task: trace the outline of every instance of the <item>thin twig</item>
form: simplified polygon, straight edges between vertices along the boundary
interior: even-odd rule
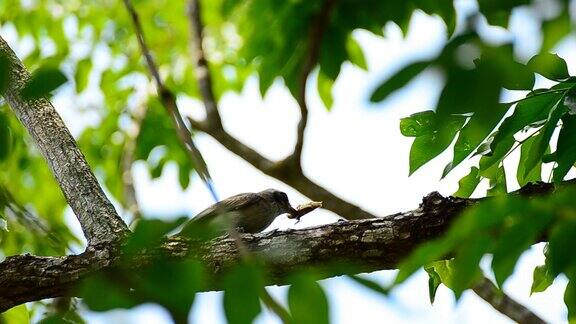
[[[211,75],[209,68],[207,59],[203,48],[204,30],[204,26],[201,19],[201,9],[199,1],[195,0],[190,0],[188,3],[188,14],[190,22],[190,33],[191,37],[190,48],[194,66],[194,74],[198,83],[200,94],[207,114],[207,118],[213,125],[222,127],[216,99],[213,91],[213,87]]]
[[[206,164],[200,152],[192,140],[192,134],[184,122],[180,114],[176,101],[176,96],[166,87],[161,78],[157,67],[152,57],[151,52],[146,43],[143,30],[140,21],[139,16],[129,0],[124,0],[125,6],[130,15],[133,24],[140,48],[144,56],[150,73],[155,81],[160,100],[170,116],[174,124],[178,136],[190,158],[194,164],[195,169],[210,191],[216,201],[218,199],[213,187],[211,178]]]
[[[298,82],[298,95],[296,99],[300,109],[301,117],[297,127],[297,139],[293,154],[290,158],[297,164],[300,169],[302,151],[304,143],[304,135],[308,119],[308,108],[306,102],[306,89],[308,77],[318,62],[324,32],[329,22],[331,12],[335,4],[336,0],[325,0],[311,27],[309,37],[308,51]]]
[[[131,228],[135,225],[137,221],[141,219],[142,215],[138,200],[137,199],[132,172],[132,168],[135,158],[135,153],[137,145],[137,139],[140,133],[142,124],[147,112],[147,106],[144,102],[137,105],[131,115],[133,123],[132,128],[125,132],[126,139],[123,152],[121,158],[122,177],[123,185],[124,198],[127,211],[131,214],[132,218],[130,224]]]
[[[519,323],[534,324],[547,323],[530,310],[513,299],[500,290],[487,278],[483,278],[480,282],[475,285],[472,289],[476,294],[487,302],[496,310],[505,315],[514,321]]]

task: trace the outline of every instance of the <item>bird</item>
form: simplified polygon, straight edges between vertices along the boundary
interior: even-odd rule
[[[288,213],[290,218],[297,218],[298,212],[290,204],[287,194],[281,191],[274,189],[267,189],[256,193],[242,193],[229,197],[207,208],[185,223],[180,234],[186,236],[192,234],[198,225],[211,225],[217,230],[219,234],[223,234],[233,229],[243,233],[256,233],[260,232],[269,226],[277,216]]]

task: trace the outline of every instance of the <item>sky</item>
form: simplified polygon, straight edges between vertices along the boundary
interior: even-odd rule
[[[409,34],[404,38],[397,27],[391,23],[385,26],[386,39],[358,30],[354,35],[364,50],[369,68],[368,72],[346,63],[333,89],[334,105],[330,112],[325,109],[315,89],[314,74],[309,82],[307,101],[310,111],[303,155],[303,168],[306,175],[339,196],[379,216],[383,216],[416,208],[424,196],[433,190],[448,195],[456,191],[457,183],[475,161],[468,161],[459,166],[446,179],[440,180],[442,169],[451,156],[450,149],[408,177],[408,155],[412,139],[401,136],[399,129],[399,119],[419,111],[433,108],[442,86],[442,76],[432,71],[427,72],[383,103],[371,104],[368,100],[371,91],[382,80],[413,59],[430,57],[439,52],[446,40],[445,27],[438,18],[417,13],[412,20]],[[342,277],[323,280],[321,284],[328,296],[333,323],[485,323],[511,323],[508,319],[497,312],[473,293],[467,291],[457,303],[449,289],[440,286],[434,305],[429,305],[427,275],[421,271],[387,297],[378,295]],[[257,79],[251,78],[241,94],[225,94],[220,103],[224,126],[231,134],[271,159],[280,159],[290,154],[295,142],[300,109],[281,82],[276,82],[264,99],[259,95]],[[165,218],[186,214],[192,216],[213,203],[211,196],[196,176],[188,190],[182,191],[178,183],[176,165],[168,165],[160,179],[151,180],[145,165],[138,161],[133,169],[139,202],[145,214]],[[272,187],[287,192],[293,205],[308,202],[307,198],[280,182],[264,175],[228,151],[207,135],[198,134],[195,139],[207,162],[219,195],[225,197],[242,192],[253,192]],[[542,244],[535,246],[522,257],[513,277],[504,286],[505,292],[528,306],[544,319],[553,323],[563,323],[567,312],[561,299],[567,281],[561,277],[545,292],[529,296],[533,268],[543,262]],[[512,17],[512,34],[496,28],[481,27],[483,35],[497,43],[513,38],[518,41],[517,55],[524,60],[538,50],[539,39],[532,34],[536,27],[526,19],[532,12],[520,10]],[[158,306],[147,304],[131,310],[116,310],[103,313],[85,312],[88,323],[171,323],[168,314]],[[220,293],[201,293],[197,298],[190,316],[193,323],[225,323]],[[335,221],[339,217],[325,210],[317,210],[305,217],[295,226],[293,221],[281,216],[268,229],[301,228]],[[54,98],[54,104],[75,135],[83,128],[70,97],[60,94]],[[557,48],[558,54],[567,60],[572,74],[576,73],[576,41],[565,41]],[[179,98],[182,113],[201,117],[203,109],[198,101],[190,98]],[[382,283],[390,282],[395,271],[378,271],[365,276]],[[270,287],[269,292],[286,304],[287,287]],[[274,315],[265,312],[256,320],[259,324],[280,323]],[[456,1],[461,13],[474,8],[473,1]],[[80,238],[82,234],[73,215],[69,212],[68,221]],[[520,97],[523,93],[507,92],[502,98],[509,99]],[[506,168],[513,170],[517,155],[512,154]],[[489,257],[481,262],[489,277]],[[538,85],[547,85],[544,80],[538,79]],[[482,195],[482,187],[475,194]]]

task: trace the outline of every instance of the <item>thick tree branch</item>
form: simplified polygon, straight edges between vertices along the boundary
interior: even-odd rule
[[[139,45],[147,64],[149,70],[155,82],[160,100],[168,113],[175,127],[176,132],[194,166],[195,170],[214,196],[216,197],[212,184],[211,178],[206,164],[200,152],[192,140],[192,135],[181,116],[176,101],[176,97],[172,91],[166,87],[160,76],[159,71],[153,58],[151,52],[146,43],[144,33],[137,13],[130,0],[124,0],[125,6],[131,18]]]
[[[62,190],[66,199],[79,221],[85,236],[89,244],[95,244],[116,241],[124,237],[128,230],[126,225],[119,216],[99,185],[88,164],[72,136],[59,115],[50,102],[45,98],[25,100],[20,96],[20,89],[26,84],[30,76],[25,67],[5,41],[0,36],[0,55],[8,56],[10,63],[10,81],[2,94],[17,116],[29,133],[47,162]]]
[[[255,234],[246,234],[241,237],[252,254],[264,262],[268,270],[267,285],[285,284],[287,275],[295,270],[313,267],[321,271],[323,278],[349,273],[357,273],[396,268],[398,262],[408,255],[418,244],[438,237],[445,232],[450,224],[466,207],[476,204],[480,200],[443,197],[436,192],[425,197],[420,207],[412,211],[387,216],[383,218],[342,222],[307,229]],[[10,257],[0,264],[0,312],[25,302],[65,295],[83,279],[91,275],[120,266],[118,254],[104,245],[94,247],[81,254],[64,257],[41,257],[26,255]],[[234,239],[224,237],[209,242],[199,247],[182,238],[171,237],[158,248],[147,250],[138,255],[123,256],[122,266],[131,274],[162,256],[168,256],[173,259],[200,258],[214,278],[218,278],[225,270],[241,259]],[[514,194],[535,195],[550,192],[554,185],[539,183],[525,188]],[[219,289],[218,280],[214,280],[207,290]],[[350,267],[334,267],[335,263]]]
[[[315,18],[311,26],[308,44],[308,52],[305,58],[304,64],[298,80],[298,90],[297,101],[300,109],[301,117],[297,127],[297,139],[293,153],[290,158],[297,164],[300,170],[302,150],[304,143],[304,135],[308,119],[308,109],[306,101],[306,89],[308,77],[318,62],[321,48],[323,34],[329,22],[331,12],[335,5],[336,0],[325,0],[318,14]]]

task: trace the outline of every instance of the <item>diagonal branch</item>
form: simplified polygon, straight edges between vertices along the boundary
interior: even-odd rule
[[[218,141],[230,151],[251,164],[260,171],[285,183],[314,200],[323,201],[323,207],[340,215],[344,215],[350,219],[359,219],[372,218],[376,216],[342,199],[311,180],[304,175],[298,163],[294,163],[295,159],[290,157],[278,162],[269,160],[225,131],[222,125],[220,116],[218,112],[218,106],[213,93],[213,87],[205,53],[202,46],[203,40],[203,27],[199,3],[195,0],[190,0],[188,7],[188,12],[193,43],[191,49],[193,60],[195,64],[194,73],[198,81],[202,98],[208,117],[203,121],[198,121],[188,118],[192,127],[208,134]],[[309,68],[303,70],[307,76],[317,60],[319,50],[318,46],[323,27],[317,27],[311,29],[311,34],[318,36],[311,37],[313,45]],[[333,1],[327,0],[323,12],[320,17],[327,16],[321,20],[326,20]],[[307,119],[305,115],[300,124],[303,132]],[[306,109],[304,114],[308,114]]]
[[[542,324],[547,323],[530,310],[498,289],[489,279],[484,278],[471,289],[480,297],[488,303],[495,309],[501,313],[507,316],[514,321],[518,323],[533,324]]]
[[[44,98],[26,100],[21,97],[20,90],[30,77],[25,67],[5,41],[0,36],[0,55],[5,55],[10,61],[10,81],[2,94],[30,135],[46,160],[64,195],[79,221],[87,241],[91,245],[107,242],[117,242],[128,232],[128,228],[119,216],[99,185],[86,160],[61,118],[48,99]]]
[[[290,158],[295,162],[300,170],[301,168],[301,158],[304,141],[304,135],[308,119],[308,108],[306,102],[306,95],[307,81],[310,74],[318,62],[324,32],[329,22],[331,12],[336,2],[335,0],[325,0],[320,10],[311,27],[309,38],[308,51],[298,82],[298,92],[297,101],[302,115],[297,127],[297,139],[293,154]]]
[[[211,178],[206,164],[200,152],[192,140],[192,134],[184,122],[178,108],[176,101],[176,97],[172,91],[166,87],[160,76],[159,71],[155,63],[149,48],[146,43],[144,34],[140,20],[138,15],[130,0],[124,0],[125,6],[130,15],[133,24],[140,48],[144,56],[150,73],[155,82],[159,96],[159,98],[174,124],[178,136],[190,158],[194,165],[195,170],[207,186],[211,193],[216,197],[212,184]]]

